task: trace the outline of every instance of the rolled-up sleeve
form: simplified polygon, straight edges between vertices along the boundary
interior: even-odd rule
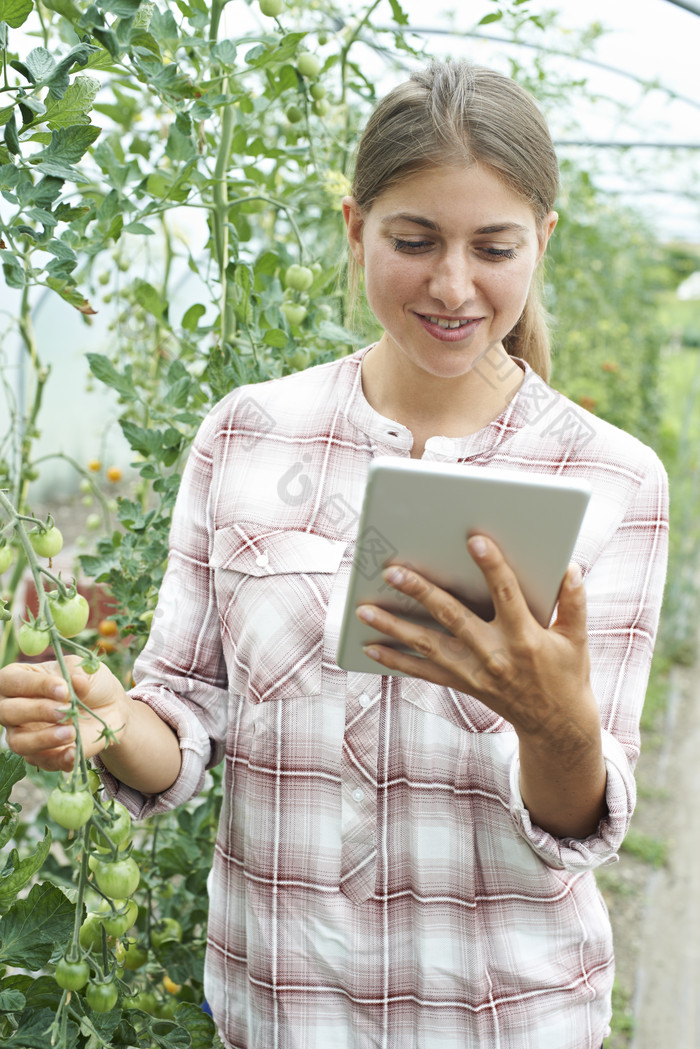
[[[108,791],[119,799],[138,818],[165,811],[192,799],[201,790],[206,771],[223,758],[228,710],[228,681],[220,639],[219,617],[210,558],[213,537],[211,501],[214,497],[213,458],[212,448],[216,425],[215,411],[203,422],[188,458],[173,515],[170,537],[168,565],[159,595],[148,642],[135,664],[132,698],[150,706],[177,734],[182,757],[180,773],[171,787],[160,795],[147,796],[118,781],[102,766],[100,771]]]
[[[510,813],[517,830],[548,865],[575,873],[614,862],[630,824],[636,801],[634,770],[640,749],[639,725],[647,686],[664,589],[668,546],[668,486],[665,470],[654,453],[647,449],[647,468],[620,516],[619,524],[605,541],[586,578],[589,646],[591,657],[591,683],[600,710],[602,750],[607,770],[606,802],[608,811],[594,834],[585,839],[557,838],[532,823],[519,789],[520,765],[516,754],[510,769]]]

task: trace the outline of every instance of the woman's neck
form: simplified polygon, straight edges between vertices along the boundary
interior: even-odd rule
[[[477,432],[500,415],[517,391],[524,377],[521,367],[508,356],[501,344],[492,348],[467,372],[455,377],[436,376],[423,370],[391,348],[385,336],[366,353],[362,363],[362,379],[364,394],[371,406],[380,414],[407,427],[414,435],[413,455],[421,454],[426,440],[433,436],[461,437]]]

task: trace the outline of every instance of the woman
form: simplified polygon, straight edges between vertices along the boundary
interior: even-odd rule
[[[75,689],[120,735],[107,752],[88,724],[81,731],[87,754],[98,755],[107,786],[138,816],[161,811],[196,796],[207,767],[225,760],[224,800],[212,875],[206,992],[227,1049],[477,1049],[598,1049],[609,1028],[613,960],[609,920],[591,872],[614,859],[633,811],[639,721],[662,593],[667,532],[665,475],[656,456],[632,437],[587,414],[545,385],[549,349],[536,294],[538,267],[556,223],[557,165],[547,128],[533,100],[505,76],[458,63],[432,66],[395,90],[377,107],[360,144],[352,195],[343,202],[352,259],[364,272],[368,301],[385,332],[373,347],[303,373],[230,393],[206,418],[191,452],[173,522],[169,564],[148,646],[136,665],[134,690],[128,696],[104,667],[91,679],[76,670]],[[420,653],[414,657],[376,644],[377,675],[345,673],[334,662],[339,626],[367,467],[377,453],[586,477],[594,492],[551,627],[543,630],[531,617],[513,574],[492,541],[473,536],[468,547],[490,586],[497,617],[487,624],[411,571],[387,572],[388,584],[417,597],[454,637],[411,625],[373,607],[358,610],[360,617]],[[56,727],[65,687],[47,665],[2,670],[0,712],[10,746],[43,769],[69,768],[73,757],[70,727]],[[408,677],[382,675],[382,667],[403,669]]]

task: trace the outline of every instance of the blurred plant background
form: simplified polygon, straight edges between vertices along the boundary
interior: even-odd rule
[[[351,352],[376,334],[365,310],[359,331],[349,328],[341,199],[348,188],[357,134],[377,97],[425,60],[434,39],[418,34],[399,0],[339,4],[332,0],[158,0],[0,0],[0,258],[4,279],[0,307],[0,481],[22,512],[53,513],[70,538],[63,565],[90,595],[94,610],[85,635],[128,685],[134,658],[145,642],[166,560],[169,520],[187,450],[204,412],[232,387],[288,373]],[[555,345],[553,384],[586,408],[636,434],[659,451],[670,474],[673,494],[672,560],[659,649],[646,717],[649,730],[663,715],[667,683],[674,665],[693,665],[698,608],[700,323],[697,299],[681,300],[677,292],[700,268],[700,244],[661,237],[639,210],[601,188],[589,157],[563,151],[559,224],[547,264],[547,294]],[[158,1045],[214,1044],[193,1006],[201,999],[204,883],[218,808],[217,776],[201,803],[143,826],[137,848],[145,879],[135,936],[149,951],[144,967],[130,977],[144,1012],[164,1022]],[[556,13],[534,13],[529,0],[484,0],[454,18],[476,35],[492,32],[515,45],[500,65],[536,94],[547,114],[575,128],[575,105],[590,95],[581,65],[553,63],[545,43],[564,34],[571,56],[592,56],[602,27],[570,30]],[[0,983],[0,1030],[7,1046],[25,1046],[39,1009],[52,1009],[52,978],[40,974],[51,953],[28,975],[4,975]],[[0,579],[3,598],[16,614],[32,603],[22,551],[18,548]],[[53,827],[58,845],[41,876],[70,898],[72,860],[69,845]],[[3,843],[17,849],[16,865],[47,817],[42,808],[18,821]],[[178,917],[190,952],[175,938],[153,949],[150,928],[167,917]],[[17,657],[14,625],[0,622],[0,665]],[[107,1034],[117,1048],[142,1034],[115,1021]],[[76,1028],[71,1045],[93,1047],[96,1032]],[[0,905],[6,923],[21,903],[10,894]],[[305,270],[301,282],[287,276],[293,264]],[[30,774],[45,793],[47,777]]]

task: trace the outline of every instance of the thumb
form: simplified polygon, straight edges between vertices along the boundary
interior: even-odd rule
[[[553,625],[559,632],[564,634],[572,640],[584,639],[586,635],[586,595],[580,566],[573,561],[568,568],[560,589],[558,603],[556,619]]]

